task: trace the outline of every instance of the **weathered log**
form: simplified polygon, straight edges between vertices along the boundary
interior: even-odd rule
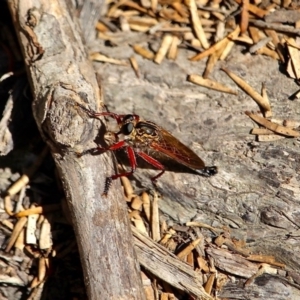
[[[101,98],[95,74],[86,54],[77,21],[64,1],[22,1],[14,0],[8,2],[25,60],[33,95],[33,111],[39,130],[50,148],[61,177],[72,218],[81,257],[87,291],[89,299],[143,299],[143,293],[127,215],[126,207],[118,183],[114,183],[107,198],[101,197],[104,187],[105,177],[113,172],[112,168],[113,164],[108,155],[93,156],[89,155],[78,157],[77,153],[90,146],[97,133],[96,125],[100,123],[89,120],[86,114],[75,104],[78,102],[95,109],[100,107]]]

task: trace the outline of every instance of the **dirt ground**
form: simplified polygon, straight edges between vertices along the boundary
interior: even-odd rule
[[[105,94],[105,101],[111,111],[124,114],[133,112],[164,127],[192,149],[209,165],[217,165],[220,173],[208,179],[191,174],[167,171],[160,179],[158,185],[161,193],[160,208],[165,219],[180,224],[195,220],[218,227],[229,227],[232,237],[244,241],[246,246],[254,253],[275,256],[277,261],[284,263],[292,273],[298,274],[299,268],[298,248],[299,212],[298,206],[300,157],[299,140],[288,138],[273,142],[257,142],[250,131],[256,124],[245,115],[243,111],[259,111],[257,104],[234,84],[220,68],[225,67],[244,79],[256,90],[260,91],[262,83],[266,86],[271,104],[274,118],[283,119],[299,120],[299,100],[288,100],[299,88],[295,81],[287,76],[283,67],[277,61],[264,56],[245,54],[241,46],[234,49],[226,61],[218,63],[210,78],[223,83],[238,91],[237,96],[222,93],[195,86],[185,81],[188,74],[202,74],[206,62],[190,62],[187,58],[193,54],[185,50],[181,50],[175,62],[165,61],[160,65],[137,57],[141,76],[137,79],[131,68],[95,63],[95,69],[102,75]],[[251,286],[244,288],[240,286],[243,280],[234,280],[226,285],[218,296],[227,299],[298,299],[300,296],[298,287],[287,284],[278,276],[266,274],[258,278]],[[132,179],[137,190],[152,188],[149,177],[155,175],[157,171],[142,168],[137,170]],[[132,52],[124,46],[113,48],[101,47],[97,44],[96,48],[102,53],[121,59],[131,56]]]

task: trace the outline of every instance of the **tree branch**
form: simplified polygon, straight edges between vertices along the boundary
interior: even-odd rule
[[[101,105],[101,98],[93,68],[87,58],[77,22],[64,2],[59,0],[47,1],[43,0],[22,1],[14,0],[8,2],[25,59],[34,99],[33,104],[33,111],[40,132],[50,148],[60,174],[71,213],[80,253],[88,295],[90,299],[140,299],[144,298],[129,225],[126,206],[118,182],[114,182],[107,199],[100,196],[104,188],[105,177],[113,172],[111,158],[107,155],[93,156],[89,155],[77,157],[76,153],[93,144],[93,140],[97,134],[96,126],[100,121],[89,120],[85,113],[77,106],[76,102],[95,109]]]

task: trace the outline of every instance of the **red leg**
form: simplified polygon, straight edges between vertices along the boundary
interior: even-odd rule
[[[128,146],[126,146],[126,149],[130,164],[131,168],[131,171],[117,174],[111,176],[106,178],[106,180],[103,195],[106,196],[110,188],[112,181],[123,176],[127,176],[126,177],[131,175],[135,172],[137,165],[135,153],[132,147]],[[120,148],[120,147],[119,148],[111,149],[108,150],[116,150]],[[122,142],[125,144],[125,143],[123,140]],[[121,143],[120,141],[119,143]]]
[[[155,167],[160,170],[163,170],[160,173],[155,176],[151,178],[152,182],[154,182],[161,176],[162,176],[165,171],[165,169],[163,165],[155,159],[150,156],[147,154],[143,152],[136,152],[138,156],[139,156],[145,160],[147,162]]]
[[[117,121],[118,124],[121,124],[122,120],[122,118],[126,115],[120,115],[110,112],[97,112],[90,110],[86,108],[80,104],[78,102],[78,106],[80,106],[83,110],[87,112],[90,117],[92,117],[96,118],[100,116],[109,116],[113,118]]]
[[[99,145],[97,145],[97,147],[86,150],[79,154],[79,156],[85,155],[85,154],[89,153],[96,154],[97,152],[101,152],[101,153],[105,152],[109,150],[113,150],[111,151],[117,150],[121,148],[127,147],[125,141],[119,141],[106,148]]]

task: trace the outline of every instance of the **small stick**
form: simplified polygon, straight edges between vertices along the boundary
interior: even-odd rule
[[[262,83],[261,94],[263,98],[266,102],[267,104],[268,102],[270,107],[269,97],[268,99],[267,91],[266,87],[264,83]],[[264,114],[266,118],[270,118],[272,117],[272,113],[270,109],[269,111],[265,111]]]
[[[188,7],[190,11],[192,24],[196,35],[200,42],[203,48],[205,49],[209,48],[209,44],[208,42],[204,31],[199,17],[197,8],[195,0],[185,0],[185,2]]]
[[[266,10],[261,9],[257,7],[258,6],[252,4],[248,4],[248,10],[252,13],[256,15],[261,18],[263,18],[267,13],[268,15],[268,11]],[[242,4],[243,2],[243,0],[235,0],[238,4]]]
[[[38,281],[41,282],[45,279],[46,275],[46,261],[45,263],[46,258],[45,257],[41,257],[39,258],[38,271]]]
[[[249,20],[249,11],[248,13],[249,5],[249,0],[242,0],[242,6],[241,17],[240,24],[241,32],[242,34],[246,32],[248,28]]]
[[[165,35],[164,36],[161,45],[156,55],[155,54],[154,62],[157,62],[155,63],[160,64],[166,55],[171,45],[173,39],[172,35],[167,34]]]
[[[227,93],[237,95],[237,92],[231,89],[226,86],[222,85],[222,84],[206,78],[204,78],[200,76],[195,74],[191,74],[190,76],[189,74],[187,80],[195,84],[197,84],[204,87],[218,91]]]
[[[48,148],[46,145],[32,166],[14,183],[12,185],[6,192],[6,196],[4,198],[4,205],[6,213],[10,215],[13,215],[11,201],[11,196],[12,196],[18,193],[24,187],[28,184],[31,176],[35,173],[42,163],[44,159],[48,153]]]
[[[61,210],[61,204],[50,204],[48,205],[47,205],[35,207],[30,208],[26,210],[21,211],[15,214],[14,213],[14,217],[19,218],[32,215],[39,214],[44,214],[55,211],[60,210]]]
[[[299,36],[300,34],[300,29],[295,28],[290,26],[275,24],[277,23],[267,23],[263,21],[259,20],[253,20],[253,19],[249,21],[251,24],[257,27],[265,29],[269,29],[285,33],[289,33],[294,34]]]
[[[135,198],[134,196],[131,202],[131,208],[135,210],[139,210],[137,211],[141,210],[142,204],[143,206],[143,202],[140,197],[141,196],[136,195]]]
[[[268,129],[264,128],[253,128],[250,133],[253,135],[273,135],[274,133],[274,132]]]
[[[271,109],[270,105],[269,103],[265,101],[265,99],[248,84],[242,79],[238,76],[236,75],[232,72],[224,68],[221,68],[221,70],[225,72],[236,84],[250,96],[251,96],[254,101],[265,111],[270,111]]]
[[[154,194],[152,204],[151,219],[151,223],[152,239],[155,241],[159,241],[161,238],[160,234],[159,219],[158,199],[158,196],[156,192],[154,190]]]
[[[178,52],[178,46],[180,42],[178,37],[177,36],[173,36],[172,42],[168,52],[168,56],[167,54],[168,59],[173,60],[175,60],[177,56]]]
[[[126,61],[117,59],[111,58],[98,52],[90,54],[89,58],[94,61],[101,62],[105,62],[117,65],[128,66],[128,63]]]
[[[137,62],[134,56],[131,56],[129,59],[132,67],[134,71],[137,78],[140,78],[139,71],[138,63]]]
[[[179,259],[183,259],[185,257],[199,244],[202,239],[200,238],[198,239],[197,239],[192,242],[180,252],[177,255],[177,256]]]
[[[212,273],[209,277],[206,283],[205,284],[204,288],[205,290],[208,294],[212,294],[211,293],[215,280],[216,274],[214,273]]]
[[[39,248],[42,249],[42,250],[51,248],[52,244],[53,244],[52,242],[51,225],[48,219],[46,218],[45,218],[41,226],[39,241]]]
[[[143,202],[143,209],[146,216],[148,222],[150,223],[151,214],[150,209],[150,199],[148,193],[144,192],[143,192],[141,197]]]
[[[274,132],[287,136],[292,137],[298,137],[300,136],[300,132],[296,131],[286,127],[273,123],[262,117],[251,113],[247,111],[244,113],[257,123],[273,131]]]
[[[15,243],[19,235],[21,234],[24,227],[27,222],[27,218],[25,217],[23,217],[19,219],[15,225],[15,226],[11,235],[8,243],[5,249],[5,252],[9,252]]]
[[[191,58],[189,60],[196,61],[200,60],[212,54],[220,49],[223,49],[225,44],[226,46],[227,44],[227,43],[235,38],[239,35],[240,31],[240,27],[238,25],[228,36],[211,46],[211,47],[203,52],[198,54]]]
[[[257,138],[259,142],[271,142],[283,139],[286,137],[274,134],[269,134],[271,135],[258,135],[258,137]]]

